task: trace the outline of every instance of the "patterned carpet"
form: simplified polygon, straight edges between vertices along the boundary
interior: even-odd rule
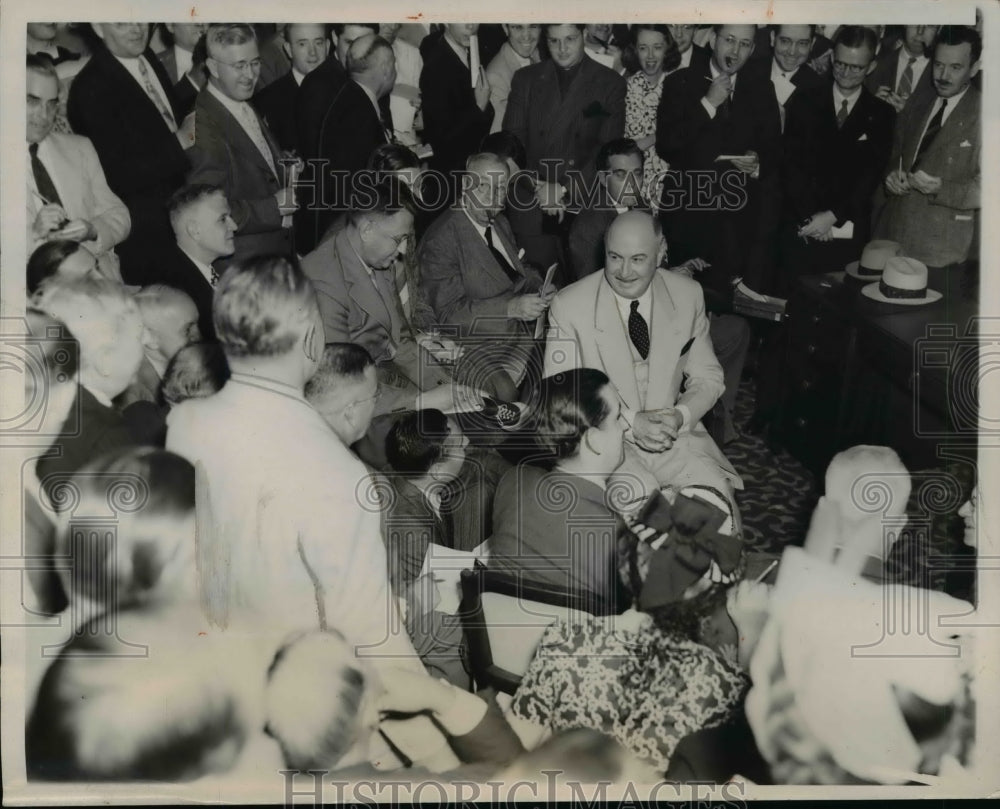
[[[789,544],[802,545],[811,515],[819,494],[813,475],[784,449],[770,449],[763,437],[744,433],[724,447],[724,452],[744,480],[744,489],[737,496],[744,524],[744,538],[748,550],[779,552]],[[741,384],[734,415],[737,429],[742,430],[753,414],[755,393],[753,380],[744,380]]]

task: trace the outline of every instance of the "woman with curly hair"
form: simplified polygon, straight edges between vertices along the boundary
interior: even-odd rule
[[[657,114],[665,77],[679,65],[681,56],[667,25],[657,24],[639,24],[632,27],[632,40],[623,59],[636,68],[627,79],[625,136],[634,139],[644,155],[643,178],[643,192],[648,201],[659,201],[663,175],[670,166],[655,152]]]

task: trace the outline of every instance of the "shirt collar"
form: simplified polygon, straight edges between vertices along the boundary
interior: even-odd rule
[[[375,94],[370,88],[355,80],[355,82],[364,92],[371,102],[380,121],[381,119],[381,111],[379,107],[378,100]]]
[[[861,86],[852,96],[847,96],[843,94],[838,85],[834,81],[833,86],[833,95],[835,107],[838,111],[842,105],[842,101],[845,100],[848,102],[848,111],[852,110],[854,105],[857,101],[863,91]]]
[[[709,63],[711,80],[713,80],[722,74],[722,73],[715,64],[714,59],[710,59]],[[732,91],[735,91],[735,87],[738,73],[733,73],[730,77]]]
[[[772,58],[771,78],[774,79],[774,78],[783,76],[787,80],[791,81],[798,71],[801,66],[795,68],[795,70],[790,71],[786,71],[782,69],[775,59]]]
[[[246,105],[246,102],[232,99],[225,95],[211,80],[206,83],[208,91],[236,117],[241,116]]]
[[[899,50],[899,63],[905,66],[908,63],[910,58],[914,58],[914,69],[930,60],[924,55],[914,57],[905,49],[907,48],[901,46]]]
[[[468,64],[467,59],[466,49],[461,46],[454,40],[449,31],[444,32],[444,39],[464,64]]]
[[[232,383],[238,384],[291,398],[310,407],[304,398],[302,390],[283,382],[265,377],[251,375],[233,371],[227,384]]]
[[[629,311],[633,300],[638,300],[640,310],[647,310],[651,304],[652,292],[653,285],[651,282],[644,293],[637,299],[631,299],[621,296],[611,288],[612,293],[617,301],[619,308],[623,311]]]
[[[521,57],[508,42],[503,43],[509,51],[516,63],[522,66],[527,66],[532,63],[531,57]]]
[[[211,284],[213,270],[212,266],[197,259],[178,245],[178,247],[181,251],[202,273]]]
[[[460,207],[467,218],[480,235],[485,239],[486,226],[475,221],[471,216],[466,206],[463,201]]]
[[[948,103],[946,109],[946,113],[950,115],[950,111],[955,109],[964,96],[968,91],[971,84],[969,84],[959,93],[947,99]],[[940,107],[940,101],[942,100],[940,96],[938,96],[933,108],[935,110]]]
[[[292,67],[291,72],[294,80],[299,87],[302,83],[306,75],[300,72],[296,68]]]
[[[691,61],[694,51],[694,46],[692,45],[688,50],[681,54],[681,60],[679,68],[685,68],[690,66]]]

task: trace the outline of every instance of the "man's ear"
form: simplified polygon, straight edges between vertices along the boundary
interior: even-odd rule
[[[155,333],[146,326],[144,324],[141,335],[141,343],[145,352],[147,350],[151,352],[156,352],[159,348],[159,342]]]
[[[292,56],[291,52],[290,43],[282,37],[282,44],[281,48],[286,57],[291,61]]]
[[[214,57],[209,56],[206,58],[205,65],[210,76],[217,79],[219,75],[218,62]]]
[[[981,68],[981,59],[975,62],[972,66],[970,70],[970,78],[978,74]]]
[[[769,34],[770,42],[772,49],[774,48],[776,41],[776,34],[774,30],[772,30]]]
[[[501,24],[501,26],[503,30],[506,37],[509,37],[510,33],[509,25],[504,23],[505,24]]]

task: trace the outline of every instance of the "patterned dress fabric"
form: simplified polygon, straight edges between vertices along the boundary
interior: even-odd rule
[[[639,70],[628,78],[626,93],[626,112],[625,137],[637,139],[656,133],[657,112],[663,88],[664,77],[662,74],[655,86],[650,84],[643,71]],[[655,144],[644,150],[643,173],[643,193],[647,202],[657,202],[661,199],[662,183],[662,175],[669,168],[669,164],[656,154]]]
[[[635,632],[615,628],[610,619],[592,618],[582,623],[560,620],[548,628],[513,700],[514,715],[556,731],[583,727],[607,733],[638,756],[665,773],[677,744],[692,732],[725,724],[740,709],[749,681],[735,662],[735,653],[720,654],[709,647],[650,626]]]

